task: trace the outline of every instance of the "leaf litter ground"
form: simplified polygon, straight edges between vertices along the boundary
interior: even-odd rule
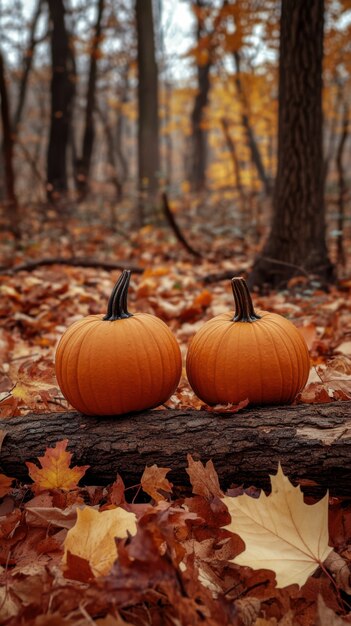
[[[189,458],[187,468],[193,492],[181,498],[173,494],[166,468],[148,467],[136,488],[125,490],[122,475],[109,487],[79,487],[77,483],[85,468],[75,468],[67,475],[61,465],[56,471],[57,483],[45,482],[45,467],[29,467],[34,484],[21,485],[0,474],[0,558],[2,578],[0,620],[3,624],[56,625],[186,624],[279,626],[351,623],[351,591],[349,585],[349,562],[351,558],[351,504],[346,500],[329,498],[329,545],[334,548],[323,569],[318,568],[299,589],[296,583],[278,589],[274,572],[238,564],[234,557],[245,554],[243,538],[227,529],[232,524],[213,464],[204,465]],[[56,343],[67,325],[85,315],[104,312],[108,297],[119,271],[56,265],[11,275],[0,274],[0,400],[1,417],[33,412],[69,409],[57,386],[53,365]],[[99,259],[106,248],[114,251],[109,259],[141,266],[145,272],[131,276],[130,310],[152,312],[166,321],[177,336],[184,357],[189,340],[206,319],[233,308],[229,281],[207,281],[212,274],[246,272],[256,249],[246,250],[242,240],[227,242],[218,238],[209,255],[194,263],[165,230],[146,228],[127,239],[97,230],[93,238],[78,224],[75,229],[74,253]],[[292,320],[304,335],[310,350],[312,367],[309,381],[298,402],[328,402],[351,399],[351,282],[344,278],[326,294],[302,277],[293,280],[288,290],[254,297],[257,309],[276,311]],[[96,546],[100,546],[98,533],[89,527],[92,516],[115,511],[130,515],[131,523],[127,536],[113,530],[105,533],[115,547],[107,547],[109,570],[96,570]],[[71,233],[56,252],[52,241],[27,242],[12,262],[51,256],[71,256]],[[202,403],[194,396],[184,376],[167,406],[201,408]],[[75,553],[67,548],[68,537],[85,510],[94,512],[81,520],[88,552]],[[224,498],[258,498],[259,493],[255,488],[231,490]],[[59,452],[56,464],[63,460],[65,442],[58,442]],[[43,455],[51,457],[43,441]]]

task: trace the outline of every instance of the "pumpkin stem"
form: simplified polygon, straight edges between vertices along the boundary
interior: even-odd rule
[[[234,297],[235,309],[235,313],[233,319],[236,322],[253,322],[261,318],[256,312],[255,312],[249,290],[246,282],[243,277],[234,277],[232,280],[232,288]]]
[[[123,270],[111,293],[107,308],[107,313],[103,319],[108,321],[112,321],[120,319],[124,319],[132,316],[132,314],[128,312],[127,303],[128,290],[131,272],[130,270]]]

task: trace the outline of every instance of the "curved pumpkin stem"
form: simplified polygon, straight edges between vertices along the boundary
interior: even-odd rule
[[[232,288],[234,297],[235,309],[235,313],[233,319],[236,322],[253,322],[262,318],[255,312],[250,293],[246,282],[243,277],[234,277],[232,280]]]
[[[107,313],[102,320],[113,321],[120,319],[124,319],[132,316],[132,314],[128,312],[127,304],[128,290],[131,272],[130,270],[123,270],[111,293],[107,308]]]

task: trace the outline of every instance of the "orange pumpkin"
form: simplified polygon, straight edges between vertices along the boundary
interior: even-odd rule
[[[208,404],[238,403],[248,397],[250,404],[290,403],[306,384],[310,367],[309,353],[303,337],[292,323],[278,314],[267,312],[255,313],[246,281],[241,277],[231,279],[235,305],[235,315],[228,313],[221,314],[206,322],[191,341],[187,354],[186,369],[189,382],[197,396]]]
[[[103,415],[115,415],[151,408],[164,403],[176,389],[181,375],[181,356],[179,347],[173,334],[164,322],[151,314],[143,313],[130,314],[127,310],[127,296],[130,277],[130,271],[124,270],[114,288],[109,301],[106,315],[90,315],[72,324],[62,336],[56,351],[56,376],[63,394],[73,407],[86,414]]]

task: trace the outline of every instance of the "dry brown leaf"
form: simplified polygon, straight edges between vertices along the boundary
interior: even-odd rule
[[[9,491],[13,482],[14,478],[8,477],[4,474],[0,474],[0,498],[1,498],[8,494]]]
[[[248,598],[243,598],[236,601],[235,605],[238,611],[238,614],[243,626],[252,626],[257,618],[260,611],[261,605],[261,600],[257,598],[251,597],[246,597]]]
[[[338,553],[333,550],[328,556],[324,564],[326,568],[330,571],[335,579],[337,586],[349,595],[351,595],[350,576],[350,571],[348,563]]]
[[[318,609],[317,616],[317,622],[316,626],[345,626],[346,622],[335,613],[332,609],[327,606],[322,596],[319,594],[317,604]]]
[[[204,466],[201,461],[194,461],[191,455],[187,454],[188,467],[185,469],[189,476],[192,487],[193,493],[207,498],[215,496],[222,497],[223,493],[220,487],[217,473],[211,460],[207,461],[206,465]]]
[[[163,491],[167,493],[170,493],[172,489],[172,483],[170,483],[166,477],[166,475],[170,470],[170,468],[165,468],[159,467],[155,464],[149,467],[147,465],[141,478],[141,484],[143,491],[149,495],[157,502],[165,499],[165,498],[160,491]]]

